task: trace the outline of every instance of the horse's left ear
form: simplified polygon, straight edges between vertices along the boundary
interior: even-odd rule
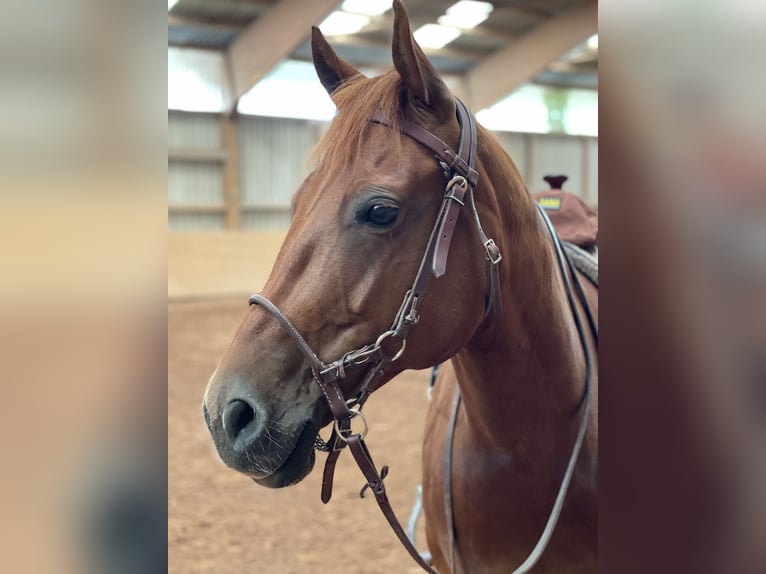
[[[340,87],[342,83],[352,77],[362,74],[352,65],[339,57],[331,47],[318,27],[312,27],[311,43],[313,63],[320,81],[330,96]]]
[[[394,0],[393,4],[394,14],[394,30],[392,50],[392,54],[395,67],[405,83],[409,96],[415,97],[416,102],[434,112],[438,115],[442,113],[454,113],[454,99],[449,90],[412,36],[409,19],[401,0]]]

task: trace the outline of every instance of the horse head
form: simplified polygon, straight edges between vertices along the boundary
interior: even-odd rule
[[[275,303],[322,361],[334,361],[349,351],[368,345],[389,329],[418,270],[442,203],[446,182],[444,167],[427,148],[399,132],[403,120],[418,124],[456,149],[460,133],[454,98],[414,40],[404,7],[396,0],[392,50],[394,70],[369,79],[336,55],[317,27],[311,32],[313,60],[319,79],[337,106],[336,116],[315,152],[316,166],[294,195],[292,222],[262,294]],[[309,362],[281,326],[260,306],[251,306],[208,385],[203,405],[206,421],[223,462],[268,487],[282,487],[299,481],[309,473],[315,461],[313,447],[318,431],[333,419],[321,390],[314,381]],[[413,328],[403,353],[386,371],[382,385],[404,369],[422,369],[446,360],[466,344],[482,322],[487,284],[486,261],[468,215],[458,220],[445,275],[432,281],[426,298],[420,303],[418,327]],[[354,396],[362,383],[362,373],[352,373],[339,382],[344,397]],[[375,114],[385,116],[387,125],[372,121]],[[391,340],[391,347],[404,344]]]

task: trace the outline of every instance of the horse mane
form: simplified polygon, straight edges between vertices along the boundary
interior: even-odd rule
[[[399,133],[400,121],[407,114],[404,83],[396,70],[392,69],[381,75],[369,79],[359,75],[345,81],[332,97],[337,107],[337,112],[328,129],[311,154],[310,162],[317,164],[325,164],[329,168],[344,164],[353,159],[358,151],[361,140],[372,124],[371,119],[375,111],[380,111],[388,117],[394,133]]]

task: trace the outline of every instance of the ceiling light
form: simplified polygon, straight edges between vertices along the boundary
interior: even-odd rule
[[[436,24],[425,24],[416,30],[413,35],[418,44],[423,48],[440,49],[458,37],[462,32],[458,29],[453,27],[444,26]]]
[[[170,12],[173,8],[178,2],[180,0],[168,0],[168,11]]]
[[[491,3],[466,0],[461,0],[447,9],[446,14],[438,18],[438,22],[443,25],[467,29],[473,28],[488,18],[494,7]]]
[[[438,23],[442,25],[461,28],[464,29],[470,29],[475,27],[488,18],[488,14],[474,14],[470,15],[454,14],[448,14],[438,17]]]
[[[492,3],[468,0],[461,0],[446,10],[446,14],[453,15],[465,15],[465,16],[482,14],[488,16],[493,11],[494,7]]]
[[[593,50],[598,50],[598,34],[596,34],[592,36],[587,40],[587,47]]]
[[[347,12],[372,16],[376,16],[382,14],[392,7],[391,0],[345,0],[340,7]]]
[[[237,110],[241,113],[249,115],[296,118],[326,121],[331,120],[335,114],[335,106],[320,83],[316,81],[316,73],[311,62],[285,60],[273,68],[271,72],[240,98]]]
[[[323,34],[329,36],[354,34],[370,23],[370,17],[365,15],[355,14],[339,11],[335,11],[328,16],[319,26]]]

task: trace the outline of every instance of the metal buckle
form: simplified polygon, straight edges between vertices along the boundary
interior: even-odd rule
[[[368,346],[348,353],[343,357],[344,361],[348,361],[348,363],[355,366],[359,366],[367,363],[370,359],[370,352],[372,348],[371,346]]]
[[[332,450],[331,446],[320,437],[322,436],[317,435],[314,440],[314,449],[323,452],[331,452]]]
[[[412,296],[410,308],[407,314],[404,318],[404,322],[412,326],[416,325],[420,319],[417,309],[419,302],[418,296]]]
[[[360,416],[364,424],[364,430],[360,433],[354,433],[359,435],[361,439],[365,438],[368,432],[369,428],[367,423],[366,418],[360,409],[354,408],[348,409],[351,413],[351,419],[358,415]],[[344,442],[349,443],[349,437],[347,437],[340,431],[337,419],[334,419],[334,425],[335,433],[338,438]]]
[[[463,207],[465,204],[464,200],[455,195],[454,191],[456,187],[461,187],[463,198],[468,188],[468,181],[461,175],[456,175],[449,180],[445,189],[445,197],[455,201]]]
[[[396,335],[396,331],[390,330],[383,333],[376,341],[375,346],[380,347],[383,341],[387,338]],[[406,347],[406,339],[402,339],[402,346],[392,358],[390,362],[394,362],[399,359],[402,355]]]
[[[502,256],[498,248],[493,239],[488,239],[484,244],[488,259],[493,265],[497,265],[502,259]]]
[[[446,186],[447,190],[450,190],[457,185],[458,185],[462,188],[466,189],[468,185],[468,182],[464,176],[460,175],[457,175],[450,179]]]
[[[454,193],[450,190],[446,195],[446,197],[458,203],[459,205],[464,206],[465,204],[463,200],[454,195]]]
[[[445,196],[448,198],[457,202],[460,206],[464,206],[465,202],[461,199],[460,199],[456,196],[451,191]]]

